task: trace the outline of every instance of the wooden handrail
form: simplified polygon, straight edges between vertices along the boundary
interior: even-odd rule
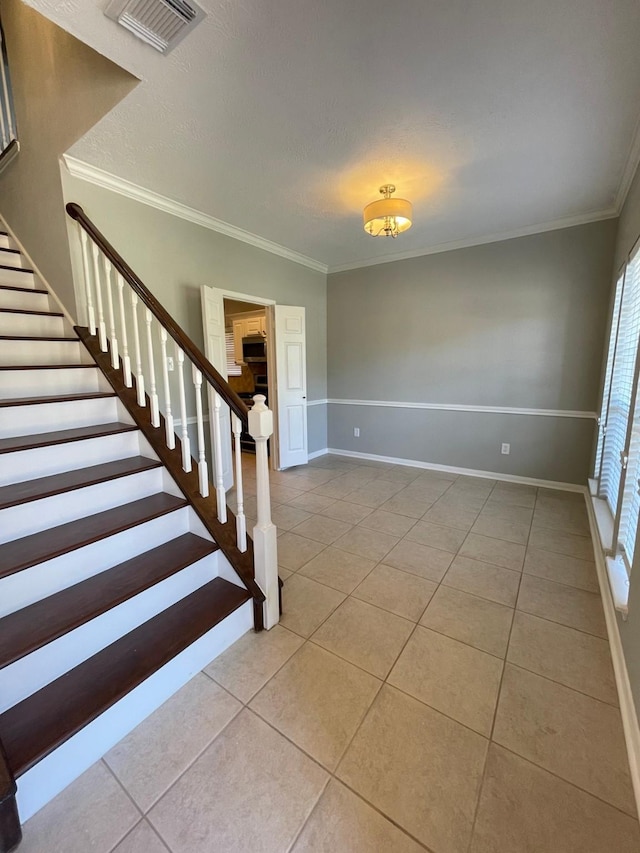
[[[79,204],[71,202],[66,205],[66,210],[69,216],[78,222],[147,307],[185,353],[200,372],[241,420],[246,425],[248,421],[248,407],[190,338],[158,301],[120,255],[86,215]]]

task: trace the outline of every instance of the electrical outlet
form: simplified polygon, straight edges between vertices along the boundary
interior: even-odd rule
[[[502,443],[501,446],[501,454],[505,455],[509,455],[510,453],[510,444],[508,443]]]
[[[168,356],[167,359],[167,371],[170,372],[174,370],[174,361],[173,357]]]
[[[358,427],[354,427],[353,432],[354,437],[360,437],[360,430]]]

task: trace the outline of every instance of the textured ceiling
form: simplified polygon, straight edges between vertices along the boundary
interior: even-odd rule
[[[142,83],[71,150],[75,157],[335,268],[405,252],[420,254],[443,244],[478,241],[524,229],[538,230],[552,223],[613,214],[634,163],[634,142],[640,110],[640,3],[636,0],[437,0],[219,0],[198,0],[209,15],[168,57],[159,55],[102,15],[103,0],[29,0],[29,5],[141,78]],[[378,185],[391,181],[414,205],[414,228],[396,240],[369,237],[361,228],[362,206],[378,197]]]

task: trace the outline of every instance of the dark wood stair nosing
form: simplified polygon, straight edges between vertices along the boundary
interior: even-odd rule
[[[117,397],[114,391],[102,391],[100,392],[87,392],[83,394],[65,394],[49,397],[38,397],[10,398],[0,399],[0,408],[7,408],[34,405],[44,405],[52,403],[58,403],[84,401],[90,399],[104,399]]]
[[[249,592],[221,578],[217,577],[130,632],[4,713],[0,717],[0,728],[10,768],[17,777],[21,775],[96,719],[177,656],[252,598]]]
[[[72,364],[47,364],[25,365],[0,365],[0,370],[4,371],[15,370],[32,370],[55,369],[99,369],[97,364],[87,363],[76,363]]]
[[[69,443],[100,438],[138,430],[137,425],[116,421],[106,423],[49,432],[36,433],[25,436],[14,436],[0,439],[0,455]],[[28,439],[32,440],[22,445],[12,446],[3,446],[3,442],[7,442],[11,439]],[[48,440],[43,440],[46,435]]]
[[[81,343],[77,337],[73,336],[51,336],[17,335],[0,335],[0,341],[4,340],[23,341],[37,341],[54,342],[56,341]]]
[[[120,479],[160,468],[162,464],[159,460],[141,456],[131,456],[105,463],[101,463],[87,467],[0,487],[0,511],[8,508],[19,506],[114,480]],[[30,495],[5,499],[4,495],[9,494],[12,489],[19,492],[20,487],[36,487],[38,483],[42,490]],[[83,474],[86,479],[81,479]]]
[[[13,285],[0,284],[0,291],[4,290],[25,293],[31,293],[41,295],[49,295],[49,292],[45,289],[24,287]]]
[[[0,669],[10,665],[145,591],[219,550],[217,544],[192,533],[185,533],[177,537],[51,595],[4,617],[1,621],[4,639],[0,652]]]
[[[23,314],[31,316],[38,316],[65,317],[63,312],[35,310],[13,308],[0,308],[0,313],[19,314]]]
[[[0,264],[0,269],[4,269],[13,272],[20,272],[25,273],[34,274],[34,270],[27,268],[18,268],[10,266],[4,264]]]
[[[158,492],[153,495],[59,525],[0,545],[0,578],[6,577],[108,538],[188,506],[187,501],[164,492]],[[136,507],[138,512],[134,511],[131,507]]]

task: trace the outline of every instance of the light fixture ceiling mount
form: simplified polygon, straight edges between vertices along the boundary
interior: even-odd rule
[[[397,188],[393,185],[388,184],[380,187],[380,192],[384,197],[377,201],[371,203],[366,206],[363,213],[364,230],[372,236],[385,236],[394,238],[411,227],[412,223],[412,206],[410,202],[404,199],[391,197]]]

